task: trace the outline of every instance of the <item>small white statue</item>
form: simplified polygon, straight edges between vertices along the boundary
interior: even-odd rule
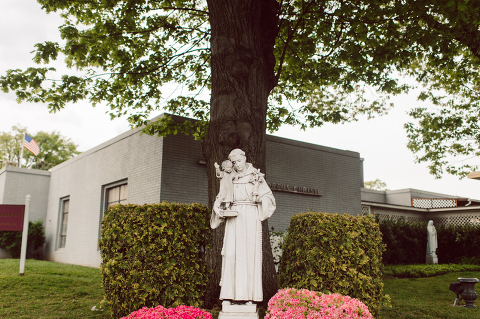
[[[428,264],[438,264],[438,258],[436,254],[436,251],[438,246],[437,237],[437,233],[432,221],[431,219],[428,223],[427,228],[428,237],[427,238],[426,260],[427,265]]]
[[[222,170],[220,170],[220,166],[215,162],[214,164],[216,171],[216,177],[220,179],[220,190],[217,196],[217,201],[224,205],[221,207],[225,210],[230,210],[230,207],[233,201],[233,180],[234,176],[233,171],[233,163],[229,160],[223,161],[221,166]]]

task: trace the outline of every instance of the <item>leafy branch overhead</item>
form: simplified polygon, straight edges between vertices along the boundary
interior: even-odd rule
[[[326,122],[340,123],[355,120],[361,115],[369,117],[388,112],[390,96],[407,92],[415,86],[398,81],[400,75],[413,78],[424,90],[418,98],[432,102],[435,108],[414,108],[410,112],[415,122],[406,124],[410,149],[418,154],[417,161],[429,163],[432,175],[440,176],[445,170],[454,174],[462,174],[466,171],[453,165],[450,156],[478,155],[480,135],[478,124],[479,114],[480,2],[463,0],[349,1],[283,0],[276,3],[278,22],[274,27],[265,23],[266,30],[276,35],[273,51],[275,58],[274,81],[268,103],[266,129],[273,131],[286,124],[308,127],[320,126]],[[69,103],[85,99],[94,105],[101,102],[110,105],[112,117],[127,115],[130,123],[137,126],[145,124],[151,113],[162,109],[173,114],[189,116],[207,123],[210,115],[209,93],[212,87],[211,59],[212,45],[221,45],[232,40],[227,38],[212,39],[211,24],[213,12],[211,6],[223,0],[123,0],[96,1],[88,0],[37,0],[47,12],[60,11],[66,22],[59,28],[63,43],[46,42],[36,45],[33,59],[35,63],[48,65],[24,70],[10,70],[0,77],[2,91],[15,91],[18,101],[46,102],[51,111],[56,112]],[[58,77],[48,63],[62,58],[73,71],[69,74]],[[172,131],[158,123],[145,130],[152,134]],[[240,38],[245,45],[255,36],[244,31]],[[244,9],[249,10],[249,2],[245,1]],[[196,130],[206,126],[202,123]]]

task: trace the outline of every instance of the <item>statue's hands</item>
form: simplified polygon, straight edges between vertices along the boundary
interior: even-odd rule
[[[219,169],[219,165],[216,161],[214,164],[214,165],[216,169]]]

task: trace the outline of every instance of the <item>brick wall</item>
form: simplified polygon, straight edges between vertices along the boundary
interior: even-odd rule
[[[193,137],[181,134],[167,136],[164,140],[163,166],[161,191],[161,200],[165,200],[170,202],[187,203],[202,203],[208,206],[208,183],[206,173],[206,165],[198,163],[200,160],[204,160],[201,150],[201,141],[195,141]]]
[[[347,213],[356,215],[361,212],[360,188],[361,182],[361,164],[359,154],[355,152],[339,150],[312,144],[271,136],[267,136],[267,169],[266,176],[267,182],[286,185],[291,189],[295,186],[317,189],[322,196],[321,197],[277,191],[273,192],[277,202],[277,210],[269,220],[269,227],[273,226],[275,230],[284,230],[289,226],[290,220],[293,215],[301,212],[314,211],[334,213]]]

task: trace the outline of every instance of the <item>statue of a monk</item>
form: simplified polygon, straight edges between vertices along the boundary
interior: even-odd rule
[[[229,160],[233,163],[234,171],[229,174],[223,174],[223,178],[232,178],[233,185],[231,194],[233,199],[231,205],[226,209],[222,200],[226,194],[219,194],[214,204],[211,221],[211,227],[215,228],[225,221],[225,233],[222,251],[222,271],[220,283],[221,287],[220,298],[229,304],[229,301],[246,301],[249,305],[252,301],[259,302],[263,300],[262,283],[262,227],[261,222],[271,216],[275,210],[276,204],[273,195],[261,172],[246,161],[245,153],[239,149],[234,149],[229,155]]]
[[[436,251],[438,246],[437,233],[434,225],[432,220],[431,219],[428,223],[427,228],[427,240],[426,259],[426,263],[429,264],[438,264],[438,258],[436,254]]]

